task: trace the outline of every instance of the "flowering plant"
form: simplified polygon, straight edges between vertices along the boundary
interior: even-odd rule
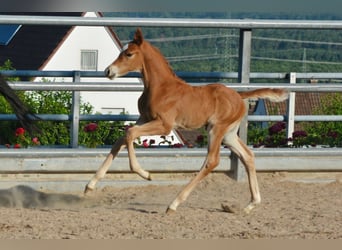
[[[84,143],[87,147],[94,148],[98,145],[102,144],[102,136],[97,133],[99,127],[97,123],[89,123],[85,125],[83,130],[86,134],[85,138],[84,139]]]
[[[87,124],[84,128],[84,131],[87,132],[93,132],[97,130],[98,129],[98,125],[95,123],[91,123]]]
[[[155,141],[154,139],[149,139],[151,140],[146,139],[144,141],[143,139],[142,146],[145,148],[149,148],[154,147]]]
[[[299,147],[303,146],[307,144],[307,140],[308,136],[307,132],[302,130],[298,130],[300,131],[294,131],[292,135],[292,138],[288,138],[288,141],[291,142],[294,147]],[[314,145],[313,143],[312,145]]]
[[[278,122],[268,128],[269,135],[266,138],[265,144],[269,147],[282,147],[287,145],[288,141],[286,137],[286,123],[284,122]]]
[[[198,135],[196,139],[196,144],[200,147],[204,147],[207,143],[207,141],[204,135]]]
[[[251,141],[254,147],[303,147],[315,147],[318,145],[333,147],[336,146],[341,146],[341,140],[342,135],[337,131],[329,130],[326,132],[322,131],[319,133],[315,132],[313,129],[309,129],[308,132],[304,130],[298,130],[293,132],[291,137],[287,138],[286,133],[286,123],[282,122],[277,122],[268,128],[266,134],[264,130],[259,130],[255,129],[251,135],[255,138],[250,138],[250,143]]]
[[[15,137],[13,143],[13,148],[24,148],[30,146],[36,146],[40,145],[40,142],[38,138],[36,137],[31,138],[30,136],[24,128],[20,127],[15,130]],[[11,148],[11,144],[6,144],[7,149],[8,148]]]
[[[200,130],[201,134],[197,136],[195,143],[196,143],[197,147],[203,147],[207,145],[208,143],[208,135],[205,128],[202,127]]]

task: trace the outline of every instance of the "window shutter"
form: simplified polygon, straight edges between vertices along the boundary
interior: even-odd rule
[[[97,70],[98,58],[98,51],[96,50],[81,50],[81,70],[90,71],[95,71]]]

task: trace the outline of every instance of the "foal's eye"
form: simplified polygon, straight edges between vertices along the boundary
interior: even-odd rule
[[[133,54],[129,52],[125,52],[125,54],[127,57],[131,57]]]

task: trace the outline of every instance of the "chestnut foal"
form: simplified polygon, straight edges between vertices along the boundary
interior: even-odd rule
[[[140,116],[135,126],[131,127],[124,136],[117,140],[110,152],[96,174],[86,186],[85,192],[93,190],[98,180],[104,177],[114,158],[122,148],[127,147],[129,159],[129,163],[131,170],[147,180],[151,180],[150,173],[142,169],[137,160],[133,144],[134,140],[140,136],[157,135],[168,135],[173,128],[195,129],[207,124],[209,137],[207,156],[198,174],[185,187],[167,209],[167,213],[174,212],[181,202],[185,201],[196,185],[218,165],[221,142],[237,155],[244,165],[247,171],[251,195],[251,201],[244,210],[248,213],[261,201],[257,180],[253,153],[242,141],[237,134],[241,120],[245,114],[246,110],[243,99],[252,98],[267,98],[273,101],[284,101],[287,97],[287,92],[281,89],[271,89],[267,88],[247,92],[239,93],[221,84],[211,84],[203,86],[192,86],[177,77],[159,50],[143,39],[142,31],[137,28],[133,40],[122,51],[116,60],[105,70],[105,74],[111,79],[121,76],[133,71],[141,72],[145,89],[138,101]]]

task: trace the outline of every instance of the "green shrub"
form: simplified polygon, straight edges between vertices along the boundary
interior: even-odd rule
[[[16,131],[20,130],[21,126],[19,122],[15,121],[0,121],[0,144],[9,147],[20,147],[35,146],[39,145],[48,146],[61,146],[66,147],[70,145],[70,127],[71,123],[68,121],[37,121],[37,125],[41,130],[30,136],[26,131],[18,137]],[[72,107],[72,91],[16,91],[17,94],[30,109],[34,114],[64,114],[69,115]],[[81,120],[79,134],[79,145],[87,147],[95,147],[103,145],[112,145],[118,137],[124,135],[124,122],[100,121],[96,122],[97,130],[90,132],[83,129],[90,123]],[[13,110],[4,98],[0,95],[0,114],[13,114]],[[80,102],[80,114],[93,114],[93,107],[88,103]],[[9,60],[0,69],[7,70],[14,70]],[[12,81],[17,81],[19,78],[11,78]],[[46,79],[44,82],[48,82]]]
[[[331,147],[342,147],[342,122],[306,122],[301,124],[304,130],[294,131],[291,138],[286,138],[286,124],[283,122],[276,122],[278,123],[271,124],[269,128],[264,129],[258,128],[250,128],[248,132],[248,144],[252,145],[255,147],[305,147],[321,145]],[[321,98],[321,105],[313,113],[317,115],[342,115],[342,93],[331,93]]]

